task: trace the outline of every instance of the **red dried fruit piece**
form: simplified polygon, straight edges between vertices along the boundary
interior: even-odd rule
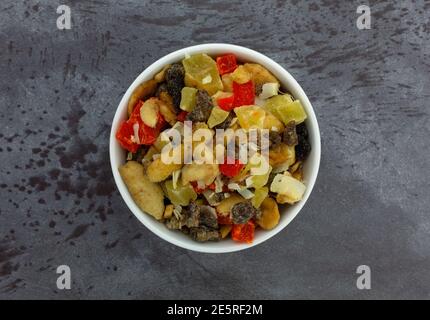
[[[122,147],[133,153],[137,151],[139,144],[146,145],[152,145],[156,140],[161,130],[165,126],[166,122],[161,114],[159,112],[158,115],[157,124],[155,128],[152,128],[144,124],[141,118],[140,114],[140,110],[144,105],[143,101],[138,101],[130,117],[127,121],[122,124],[116,135],[116,139],[117,138]],[[134,126],[138,123],[138,129],[139,143],[134,138]]]
[[[230,214],[226,215],[219,215],[218,213],[218,224],[223,225],[229,225],[233,224],[232,220],[230,216]]]
[[[227,55],[220,56],[216,58],[216,60],[218,71],[220,75],[233,72],[237,67],[237,63],[236,56],[233,54],[225,54]]]
[[[181,122],[184,122],[186,117],[187,117],[188,113],[189,112],[183,111],[181,111],[177,116],[177,120]]]
[[[227,97],[221,98],[220,97],[217,101],[219,108],[220,108],[225,111],[231,111],[234,107],[234,95],[232,95]]]
[[[255,101],[255,89],[254,84],[252,80],[249,81],[243,84],[238,84],[240,83],[233,82],[233,90],[234,98],[233,107],[239,107],[247,105],[253,105]]]
[[[232,231],[232,239],[235,241],[241,242],[252,243],[253,239],[254,239],[255,223],[251,220],[244,224],[233,224]]]
[[[219,169],[222,174],[227,177],[232,178],[239,174],[242,169],[245,166],[238,160],[240,159],[235,159],[233,164],[228,162],[233,162],[230,158],[230,160],[226,158],[224,162],[224,163],[219,165]]]
[[[133,125],[126,121],[123,122],[122,122],[119,129],[116,134],[116,138],[122,147],[127,150],[133,153],[137,152],[139,145],[133,141],[134,133],[134,131],[132,126]]]

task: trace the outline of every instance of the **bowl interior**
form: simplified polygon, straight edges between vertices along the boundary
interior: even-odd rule
[[[132,212],[150,230],[165,240],[184,248],[196,251],[213,253],[238,251],[249,248],[263,242],[278,233],[290,223],[302,208],[312,191],[318,173],[320,158],[320,138],[318,124],[311,103],[300,86],[290,74],[278,64],[264,55],[250,49],[230,44],[205,44],[182,49],[174,52],[158,60],[146,69],[139,75],[126,92],[121,101],[115,114],[110,135],[110,159],[114,178],[121,195]],[[119,166],[125,163],[126,154],[114,137],[121,122],[127,118],[127,103],[132,92],[141,83],[150,79],[167,64],[180,61],[188,54],[192,55],[197,53],[206,53],[212,56],[227,53],[234,53],[241,62],[253,62],[261,64],[274,74],[279,80],[284,88],[288,90],[295,98],[301,101],[307,113],[308,117],[306,121],[312,150],[304,165],[304,178],[307,188],[303,199],[299,202],[292,206],[280,206],[281,216],[279,224],[273,230],[257,230],[252,244],[243,244],[235,242],[229,239],[217,242],[198,243],[178,231],[172,231],[139,209],[131,197],[118,171]]]

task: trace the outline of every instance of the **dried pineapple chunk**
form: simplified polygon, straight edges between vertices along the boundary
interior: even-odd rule
[[[277,174],[274,179],[270,187],[270,191],[276,193],[281,196],[278,198],[277,196],[278,203],[287,203],[292,204],[296,202],[301,200],[307,187],[303,183],[288,174]]]
[[[266,111],[266,115],[264,120],[263,127],[264,129],[273,130],[275,127],[278,132],[283,132],[285,128],[282,122],[272,114],[271,113]]]
[[[237,83],[242,84],[246,83],[250,81],[252,76],[251,73],[249,73],[243,65],[238,66],[236,69],[231,75],[233,81]]]
[[[262,92],[260,93],[259,98],[264,100],[276,95],[277,95],[280,87],[279,83],[264,83],[262,87]]]
[[[196,95],[198,90],[195,88],[188,87],[184,87],[183,89],[182,87],[181,94],[180,109],[185,110],[183,111],[191,112],[194,108],[196,104]]]
[[[209,95],[213,95],[218,91],[223,89],[223,84],[219,75],[216,63],[211,57],[205,54],[197,54],[186,58],[182,61],[185,71],[185,83],[187,87],[195,87],[202,90],[206,90]]]
[[[222,109],[216,106],[215,105],[211,112],[210,116],[207,122],[207,123],[210,129],[221,123],[225,121],[229,115],[229,112]]]
[[[298,100],[293,101],[291,96],[288,94],[283,95],[278,95],[271,98],[266,101],[264,108],[269,111],[285,124],[287,124],[291,121],[295,121],[296,124],[299,124],[306,120],[307,115],[300,101]]]
[[[266,115],[266,112],[259,106],[252,105],[250,106],[244,106],[233,109],[238,119],[239,124],[246,132],[250,129],[257,128],[263,128]]]
[[[222,81],[224,89],[224,91],[229,92],[233,92],[233,82],[232,73],[227,73],[229,74],[224,74],[222,77]]]
[[[267,187],[264,187],[256,189],[255,194],[251,201],[253,206],[256,208],[259,208],[263,202],[264,200],[268,195],[269,190]]]

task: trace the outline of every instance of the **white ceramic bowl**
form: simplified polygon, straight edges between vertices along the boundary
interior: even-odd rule
[[[138,219],[150,230],[163,239],[180,247],[199,252],[214,253],[232,252],[250,248],[257,245],[274,236],[286,227],[298,214],[306,202],[314,186],[318,173],[320,161],[320,134],[317,120],[310,102],[304,91],[292,76],[280,65],[261,53],[244,47],[228,44],[202,44],[178,50],[159,59],[144,70],[135,80],[128,89],[120,102],[115,114],[112,125],[110,137],[110,160],[114,178],[121,195],[129,208]],[[150,79],[166,65],[181,61],[187,54],[191,54],[204,53],[213,56],[229,53],[235,54],[240,62],[253,62],[261,64],[274,74],[288,91],[297,99],[301,101],[307,113],[308,117],[306,121],[312,150],[304,166],[304,177],[307,188],[302,200],[294,205],[287,208],[282,208],[280,223],[273,229],[268,231],[257,229],[253,244],[244,244],[228,239],[217,242],[208,242],[200,243],[193,240],[179,231],[173,231],[168,229],[162,224],[140,210],[131,197],[117,169],[125,162],[126,153],[116,140],[115,134],[120,124],[127,116],[127,103],[132,92],[141,83]]]

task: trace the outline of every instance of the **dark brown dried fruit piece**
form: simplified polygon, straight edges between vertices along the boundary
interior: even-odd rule
[[[249,221],[249,220],[257,215],[258,211],[252,204],[251,201],[247,200],[248,201],[238,203],[233,206],[231,210],[232,216],[232,220],[234,224],[243,224]]]
[[[194,109],[187,115],[186,120],[192,121],[195,122],[207,122],[213,108],[213,103],[211,98],[208,93],[204,90],[198,90],[197,94],[196,95],[196,105]]]
[[[212,207],[207,205],[202,205],[204,206],[200,206],[200,221],[199,221],[201,226],[203,225],[212,228],[218,228],[218,222],[216,210]]]
[[[181,229],[184,225],[185,222],[183,216],[179,219],[174,215],[173,216],[165,221],[165,224],[168,229],[175,230],[181,230]]]
[[[179,110],[180,103],[181,99],[181,91],[185,84],[184,83],[185,70],[181,63],[175,63],[170,66],[165,72],[166,86],[168,93],[172,97],[175,108]]]
[[[308,132],[305,123],[302,123],[296,126],[296,130],[298,138],[298,143],[295,147],[296,160],[301,161],[306,159],[310,153],[312,149],[308,139]]]
[[[282,137],[280,133],[276,131],[270,131],[269,134],[269,148],[275,147],[281,143],[282,143]]]
[[[197,204],[193,203],[191,203],[187,208],[184,213],[186,218],[185,220],[185,224],[188,228],[197,227],[199,226],[200,218],[200,208]]]
[[[298,141],[298,137],[296,132],[296,128],[295,121],[290,121],[285,127],[285,129],[283,133],[282,139],[285,144],[289,146],[293,146],[297,145]]]
[[[195,240],[200,242],[211,241],[216,241],[220,240],[220,234],[218,230],[212,229],[205,227],[199,227],[197,228],[191,228],[190,231],[190,236]]]

